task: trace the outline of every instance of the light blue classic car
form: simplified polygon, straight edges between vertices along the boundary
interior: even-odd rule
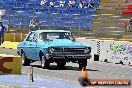
[[[29,33],[24,40],[24,41],[19,43],[17,47],[18,51],[18,54],[21,55],[22,59],[22,63],[24,66],[29,65],[31,64],[29,63],[36,61],[40,61],[41,63],[41,67],[44,68],[48,68],[50,64],[51,63],[56,62],[58,67],[64,67],[66,64],[66,62],[70,62],[79,63],[79,67],[81,70],[84,66],[85,69],[87,65],[87,59],[90,59],[91,55],[90,56],[91,51],[91,47],[89,45],[83,44],[78,43],[73,36],[73,35],[70,31],[58,30],[36,30],[38,31],[33,31],[29,32]]]

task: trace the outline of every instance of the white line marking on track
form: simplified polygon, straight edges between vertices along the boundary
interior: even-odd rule
[[[100,14],[103,15],[109,15],[107,16],[112,15],[114,14],[112,14]]]
[[[117,19],[120,20],[124,20],[128,21],[130,19]]]
[[[105,27],[108,28],[121,28],[119,27]]]
[[[110,31],[113,32],[119,32],[117,33],[121,32],[125,32],[123,31]]]

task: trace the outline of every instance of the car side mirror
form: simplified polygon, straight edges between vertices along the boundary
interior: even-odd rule
[[[29,42],[32,42],[32,40],[29,40]]]

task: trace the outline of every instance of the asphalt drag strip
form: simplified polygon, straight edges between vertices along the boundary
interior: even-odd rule
[[[0,75],[0,86],[1,84],[0,88],[5,85],[5,88],[9,87],[10,88],[27,88],[25,87],[34,88],[82,88],[82,86],[78,84],[71,83],[67,83],[64,81],[55,79],[51,79],[47,77],[44,78],[43,76],[43,78],[37,77],[34,78],[34,82],[29,82],[29,76],[24,74],[20,74],[22,75]]]

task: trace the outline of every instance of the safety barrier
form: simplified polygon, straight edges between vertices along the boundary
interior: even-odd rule
[[[17,33],[5,33],[4,37],[5,41],[18,42],[23,41],[27,34]]]
[[[120,40],[116,41],[111,39],[110,40],[90,39],[83,39],[79,38],[76,40],[82,43],[89,44],[90,44],[92,48],[92,56],[91,60],[94,61],[108,62],[115,63],[120,63],[128,65],[132,65],[132,44],[131,42],[132,40],[126,40],[128,41],[121,39],[123,40],[118,41]]]
[[[0,54],[0,74],[20,74],[21,72],[21,67],[22,69],[21,62],[21,57],[19,56],[8,55],[4,54]]]
[[[14,37],[15,37],[13,33],[5,33],[4,36],[4,40],[6,41],[10,41],[14,42]]]
[[[17,46],[19,42],[16,42],[4,41],[2,45],[0,47],[5,48],[13,49],[17,49]]]

